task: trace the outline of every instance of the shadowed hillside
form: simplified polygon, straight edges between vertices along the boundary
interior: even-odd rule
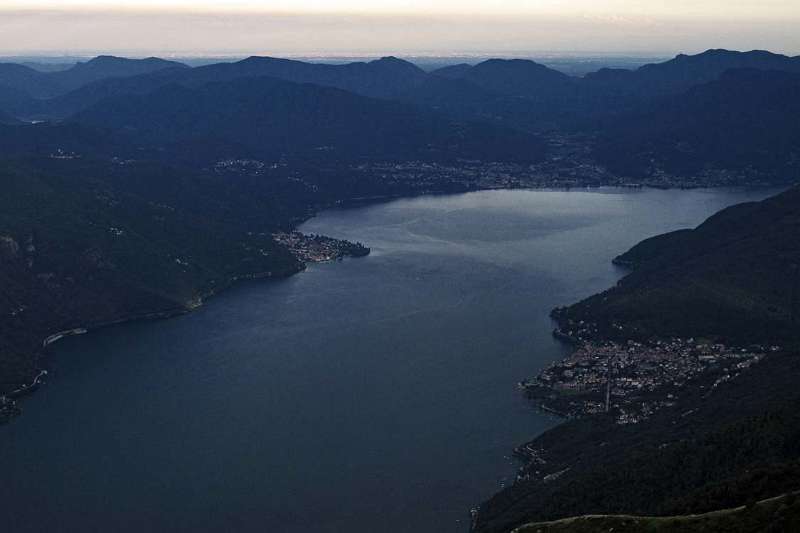
[[[131,136],[136,143],[175,145],[202,142],[206,145],[241,146],[242,155],[263,158],[324,156],[328,160],[349,160],[361,158],[446,160],[455,158],[514,161],[536,161],[543,156],[543,144],[532,135],[477,122],[462,122],[402,103],[373,99],[336,89],[306,84],[298,84],[267,78],[243,78],[231,82],[206,84],[197,88],[171,84],[144,96],[131,96],[108,99],[74,117],[73,121],[93,127],[115,130]],[[206,158],[213,155],[206,152],[196,156]]]
[[[722,170],[726,172],[768,177],[776,181],[795,182],[800,176],[800,73],[756,70],[729,70],[718,80],[692,88],[687,92],[648,106],[637,112],[621,116],[608,123],[602,134],[604,139],[598,149],[599,158],[617,172],[634,176],[651,175],[660,171],[686,175]]]
[[[561,321],[590,321],[598,323],[600,337],[645,339],[652,336],[715,337],[741,343],[794,341],[800,333],[800,214],[800,189],[796,188],[762,202],[733,206],[713,216],[693,231],[684,230],[648,239],[616,259],[621,264],[633,266],[634,270],[612,289],[560,311],[557,315]]]
[[[275,192],[265,185],[259,190],[250,184],[229,184],[224,177],[204,176],[150,164],[115,166],[71,159],[58,159],[34,163],[3,163],[0,174],[4,194],[0,198],[0,316],[0,390],[30,380],[46,336],[58,331],[101,324],[143,315],[182,311],[198,303],[200,298],[240,277],[288,275],[300,268],[291,253],[271,239],[270,232],[283,227],[292,215],[274,201]]]
[[[513,531],[516,533],[595,533],[612,531],[622,533],[704,533],[708,532],[751,533],[795,531],[800,528],[800,502],[796,493],[791,493],[740,507],[697,515],[666,517],[606,516],[588,516],[564,519],[559,521],[529,524]]]

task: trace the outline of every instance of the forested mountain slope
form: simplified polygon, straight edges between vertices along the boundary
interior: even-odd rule
[[[654,336],[711,337],[741,343],[796,341],[800,333],[800,189],[794,188],[761,202],[733,206],[713,216],[694,230],[682,230],[646,240],[620,256],[616,262],[635,268],[616,287],[560,311],[557,316],[563,321],[590,321],[598,324],[600,337],[645,339]]]

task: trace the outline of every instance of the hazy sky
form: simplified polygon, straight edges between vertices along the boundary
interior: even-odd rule
[[[800,54],[800,0],[305,0],[8,0],[0,0],[0,56],[21,53],[165,53],[186,54],[290,53],[303,54],[393,53],[568,52],[650,53],[695,52],[714,47],[741,49],[762,48],[792,54]]]

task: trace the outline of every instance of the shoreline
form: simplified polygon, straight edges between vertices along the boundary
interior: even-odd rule
[[[272,271],[243,276],[235,276],[218,286],[203,292],[194,299],[187,302],[185,306],[122,317],[117,319],[87,324],[83,326],[55,332],[48,335],[42,340],[40,351],[37,355],[37,360],[42,361],[49,357],[48,349],[60,341],[70,337],[86,334],[103,329],[135,322],[144,322],[154,320],[163,320],[189,314],[203,307],[206,301],[242,282],[259,280],[286,279],[305,270],[305,265],[295,271],[281,276],[275,276]],[[17,404],[16,400],[29,395],[36,391],[44,382],[41,377],[48,374],[47,365],[37,366],[38,373],[34,378],[30,385],[26,385],[0,396],[0,425],[7,423],[22,413],[21,408]]]
[[[97,322],[54,332],[42,338],[40,350],[36,357],[37,362],[48,358],[48,348],[66,338],[85,334],[102,329],[129,323],[168,319],[188,314],[200,309],[209,299],[243,282],[250,281],[287,279],[306,270],[309,264],[339,261],[346,257],[358,258],[368,256],[372,251],[361,244],[323,236],[312,236],[335,244],[340,247],[337,257],[323,260],[305,257],[296,250],[288,247],[297,259],[296,269],[277,274],[270,271],[234,276],[201,292],[182,306],[123,317],[117,319]],[[33,394],[44,382],[41,378],[49,373],[45,365],[37,366],[38,373],[30,384],[26,384],[5,394],[0,394],[0,426],[21,414],[21,408],[16,405],[16,399]],[[316,216],[316,212],[310,216],[294,221],[292,228],[293,233],[299,233],[296,228]]]
[[[287,279],[304,270],[305,265],[292,272],[285,272],[278,275],[269,272],[231,277],[224,282],[212,287],[182,307],[125,317],[119,319],[66,330],[58,331],[49,335],[43,339],[42,344],[43,350],[69,336],[80,335],[106,327],[137,321],[164,319],[190,313],[200,308],[212,297],[234,287],[241,281],[272,279],[279,280]],[[543,411],[561,418],[556,427],[561,425],[570,418],[568,414],[541,404],[537,406]],[[554,337],[574,347],[579,341],[556,328],[552,333]],[[623,192],[623,188],[610,186],[612,187],[588,187],[584,189],[571,189],[572,192],[596,192],[605,189]],[[475,192],[487,190],[497,191],[501,190],[512,191],[520,190],[543,191],[564,191],[564,189],[534,188],[523,188],[521,189],[482,189],[466,192]],[[294,227],[299,227],[302,223],[315,217],[316,213],[305,218]],[[412,195],[407,198],[419,198],[426,195]],[[398,198],[389,198],[389,202]],[[520,445],[515,451],[524,446]]]
[[[347,199],[323,203],[314,206],[303,216],[298,217],[291,221],[287,229],[296,233],[301,225],[316,217],[322,211],[333,209],[347,209],[385,203],[398,200],[455,194],[462,194],[491,191],[600,192],[604,190],[626,192],[641,192],[649,190],[664,190],[661,188],[648,185],[628,185],[612,183],[613,184],[587,184],[583,186],[567,185],[555,187],[551,184],[538,186],[472,187],[461,191],[443,190],[431,190],[408,194],[391,194]],[[42,340],[40,352],[34,356],[36,361],[45,360],[47,348],[66,337],[84,334],[100,329],[132,322],[167,319],[189,313],[203,305],[206,300],[228,289],[242,281],[269,279],[286,279],[306,269],[307,263],[300,260],[296,270],[276,275],[271,271],[233,277],[220,284],[201,292],[196,298],[180,306],[88,324],[47,334]],[[775,186],[744,185],[738,186],[723,186],[689,187],[673,188],[677,190],[734,190],[775,189]],[[560,340],[577,348],[579,340],[560,331],[558,327],[552,332],[554,336]],[[555,410],[542,409],[546,412],[568,419],[568,415]],[[13,417],[5,416],[0,408],[0,425],[8,421]],[[35,365],[38,371],[44,370],[47,365]]]

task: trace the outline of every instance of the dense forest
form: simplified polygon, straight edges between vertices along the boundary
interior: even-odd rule
[[[714,215],[693,231],[684,230],[648,239],[617,258],[617,263],[633,267],[633,271],[615,287],[556,313],[563,322],[587,320],[597,324],[599,335],[605,338],[649,338],[653,336],[711,337],[742,345],[765,342],[780,343],[797,341],[800,301],[800,189],[794,188],[762,202],[734,206]]]

